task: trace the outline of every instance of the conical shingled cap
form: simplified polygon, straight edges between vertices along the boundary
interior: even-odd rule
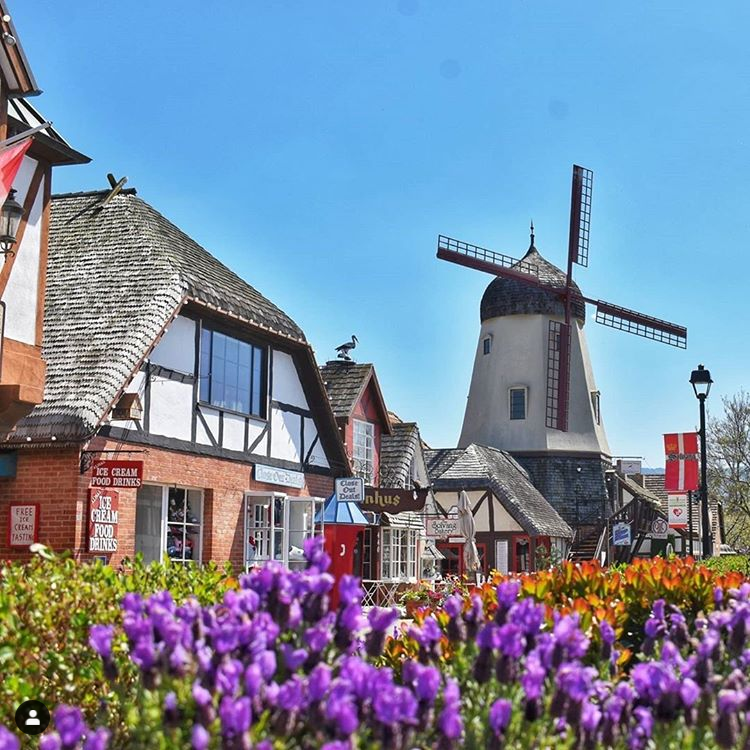
[[[498,276],[488,286],[482,298],[480,306],[480,317],[482,322],[497,317],[512,315],[528,315],[541,314],[564,317],[565,307],[563,298],[550,290],[540,288],[509,277]],[[537,268],[539,281],[564,292],[566,284],[566,273],[545,259],[532,244],[520,262],[533,265]],[[572,310],[574,317],[585,323],[585,304],[579,300],[573,303]],[[573,282],[573,289],[580,293],[580,288]]]

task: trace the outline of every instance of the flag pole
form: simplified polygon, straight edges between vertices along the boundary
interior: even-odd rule
[[[32,135],[51,126],[51,122],[47,121],[42,124],[4,140],[0,142],[0,148],[5,148],[18,142],[19,142]]]

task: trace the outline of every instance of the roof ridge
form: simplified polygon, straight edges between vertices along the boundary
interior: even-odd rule
[[[108,195],[111,191],[111,189],[104,189],[100,190],[95,190],[71,192],[59,193],[52,193],[51,198],[54,199],[62,199],[82,197],[87,197],[99,195]],[[129,188],[122,188],[117,195],[136,195],[138,190],[134,187]]]

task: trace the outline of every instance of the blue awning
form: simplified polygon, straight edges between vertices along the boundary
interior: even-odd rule
[[[331,524],[369,525],[367,518],[364,515],[356,502],[350,501],[339,501],[337,495],[334,493],[327,499],[322,511],[322,520],[326,525]],[[321,518],[321,511],[316,516],[315,522],[320,524]]]

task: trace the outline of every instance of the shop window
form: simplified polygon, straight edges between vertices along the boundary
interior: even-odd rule
[[[530,556],[530,546],[529,541],[526,537],[525,539],[520,539],[515,542],[515,572],[529,572]]]
[[[374,424],[356,419],[353,422],[353,451],[352,455],[354,466],[354,473],[365,480],[365,485],[372,485],[374,478],[374,459],[375,455]]]
[[[142,553],[145,563],[160,561],[167,558],[175,562],[188,563],[201,561],[202,547],[202,534],[203,494],[201,490],[170,486],[144,485],[137,491],[136,506],[136,528],[135,547],[136,553]]]
[[[527,391],[526,387],[513,387],[509,389],[509,411],[511,420],[522,420],[526,419],[527,407]]]
[[[417,580],[417,559],[416,555],[418,534],[417,530],[382,528],[381,575],[382,580]]]
[[[313,536],[323,536],[323,529],[317,518],[322,514],[323,498],[291,497],[283,495],[247,495],[245,505],[245,551],[244,562],[246,568],[271,560],[279,561],[291,568],[300,568],[306,566],[303,553],[305,540]]]
[[[221,408],[254,416],[265,417],[265,363],[266,349],[205,327],[201,331],[200,376],[200,401]]]

